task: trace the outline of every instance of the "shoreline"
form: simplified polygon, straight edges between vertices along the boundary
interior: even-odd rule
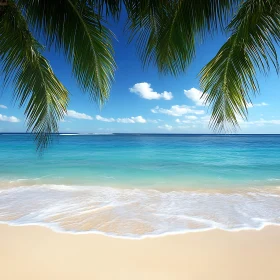
[[[92,234],[80,235],[53,232],[49,229],[38,226],[12,226],[0,224],[0,261],[1,265],[0,278],[6,280],[25,279],[31,280],[40,279],[44,280],[55,279],[96,279],[101,280],[118,279],[122,280],[139,279],[165,280],[169,279],[214,280],[246,280],[250,279],[259,280],[267,279],[274,280],[279,279],[280,227],[274,226],[268,226],[261,230],[250,230],[235,232],[229,232],[218,230],[183,234],[133,240],[129,239],[121,239]]]
[[[231,181],[220,181],[216,182],[211,185],[206,185],[192,182],[187,186],[184,181],[179,181],[174,184],[174,181],[171,187],[169,181],[163,184],[154,182],[149,184],[145,182],[145,184],[137,184],[133,182],[126,183],[114,181],[108,181],[106,182],[101,180],[93,184],[91,180],[81,182],[81,181],[73,183],[73,178],[67,179],[53,179],[47,180],[48,175],[43,177],[33,178],[18,178],[0,179],[0,190],[7,190],[13,188],[31,188],[41,186],[62,188],[66,187],[75,188],[80,188],[86,190],[90,190],[93,188],[101,188],[125,190],[132,190],[153,191],[162,193],[175,192],[186,192],[209,193],[245,193],[249,191],[262,191],[271,190],[280,192],[280,179],[273,178],[262,181],[249,182],[250,184],[246,186],[246,182],[242,184],[239,182],[235,183],[231,183]]]
[[[202,192],[182,191],[161,192],[154,190],[102,188],[76,188],[56,186],[42,186],[36,187],[24,187],[0,190],[0,203],[1,207],[0,220],[4,223],[14,225],[40,225],[59,232],[80,233],[95,233],[101,235],[127,238],[132,239],[144,239],[141,237],[147,237],[176,235],[191,232],[202,232],[217,229],[232,232],[236,232],[244,230],[260,230],[266,225],[280,225],[279,215],[280,189],[258,190],[248,190],[244,193],[237,191],[230,193],[213,193],[206,190]]]
[[[0,221],[0,229],[1,226],[30,228],[34,227],[39,228],[46,229],[58,234],[62,234],[78,236],[85,236],[89,235],[94,236],[100,236],[108,238],[111,238],[119,240],[136,240],[134,241],[140,240],[153,239],[177,236],[192,234],[200,233],[204,233],[214,231],[218,231],[227,233],[231,233],[254,232],[259,232],[264,230],[267,228],[275,228],[280,230],[280,224],[272,223],[267,223],[259,228],[251,228],[247,227],[234,229],[233,230],[212,227],[214,228],[196,229],[190,229],[182,231],[161,233],[159,234],[145,234],[138,237],[126,235],[127,236],[118,235],[113,233],[94,230],[86,231],[76,231],[64,230],[58,227],[53,226],[53,227],[46,224],[40,223],[34,223],[18,224],[8,221]]]

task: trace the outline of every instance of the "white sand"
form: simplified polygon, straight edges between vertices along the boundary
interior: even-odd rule
[[[34,226],[14,227],[0,224],[0,279],[7,280],[74,280],[87,279],[96,280],[100,279],[121,280],[147,280],[151,279],[170,280],[174,279],[197,280],[280,280],[280,227],[268,227],[260,231],[227,232],[216,230],[204,232],[146,239],[142,240],[129,240],[112,238],[98,235],[76,235],[55,233],[48,229]]]

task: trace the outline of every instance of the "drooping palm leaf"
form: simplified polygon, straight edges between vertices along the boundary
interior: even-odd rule
[[[55,76],[48,62],[41,54],[42,46],[33,38],[21,13],[17,6],[13,1],[9,1],[9,3],[0,19],[0,65],[6,82],[12,82],[14,86],[14,95],[20,106],[26,106],[25,112],[27,120],[27,129],[35,133],[38,144],[38,148],[42,149],[48,144],[51,139],[51,133],[58,132],[58,121],[64,118],[68,102],[68,92]]]
[[[111,17],[115,19],[119,19],[120,15],[122,10],[123,2],[130,1],[132,0],[123,0],[125,1],[119,0],[84,0],[84,1],[87,5],[91,7],[101,16],[105,14],[107,18],[108,17]]]
[[[36,0],[17,0],[18,4],[24,9],[28,23],[38,32],[42,31],[48,46],[55,46],[57,51],[63,51],[67,59],[72,66],[72,71],[80,86],[85,92],[89,92],[92,98],[101,104],[105,102],[108,97],[116,66],[113,56],[112,38],[113,36],[112,32],[103,25],[100,17],[89,4],[87,0],[58,0],[54,1]]]
[[[242,6],[227,28],[233,33],[216,55],[202,70],[200,74],[201,78],[201,86],[206,97],[206,102],[212,105],[212,116],[210,124],[214,129],[223,130],[230,129],[238,125],[238,117],[247,118],[247,104],[250,99],[250,94],[258,93],[258,83],[256,77],[256,70],[266,73],[269,69],[269,62],[272,62],[278,72],[279,67],[278,63],[277,54],[274,44],[280,40],[280,2],[277,0],[247,0]]]
[[[138,51],[143,62],[147,65],[151,63],[157,66],[160,72],[176,75],[185,71],[195,55],[196,42],[198,38],[203,39],[205,32],[214,32],[221,28],[227,20],[232,14],[236,5],[242,1],[238,0],[176,0],[166,1],[158,0],[156,1],[148,0],[142,1],[129,1],[128,9],[128,28],[132,35],[131,39],[136,37],[138,47]]]

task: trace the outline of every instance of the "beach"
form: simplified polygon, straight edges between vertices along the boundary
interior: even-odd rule
[[[280,0],[190,1],[38,1],[0,0],[0,74],[0,83],[3,87],[0,96],[0,280],[280,280],[280,116],[278,103],[279,67],[277,55],[280,38]],[[271,64],[276,71],[267,77]]]
[[[248,280],[279,279],[280,275],[279,265],[280,243],[280,226],[268,226],[261,230],[246,230],[234,232],[215,230],[166,236],[136,240],[120,238],[116,238],[93,234],[77,234],[57,233],[43,227],[35,226],[16,226],[0,225],[0,260],[1,266],[0,279],[11,280],[21,279],[25,280],[74,279],[119,279],[124,280],[133,279],[137,280],[144,279],[163,280],[167,279],[216,280]]]
[[[54,145],[40,158],[36,153],[33,142],[29,135],[1,135],[0,153],[4,159],[0,173],[0,280],[72,280],[76,279],[113,280],[178,280],[279,280],[280,230],[279,208],[280,204],[280,136],[259,135],[253,136],[175,135],[98,135],[60,136],[58,145]]]

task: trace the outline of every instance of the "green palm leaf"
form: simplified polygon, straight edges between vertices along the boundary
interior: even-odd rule
[[[54,1],[36,0],[18,0],[18,4],[25,10],[27,21],[39,34],[41,31],[46,39],[48,47],[54,46],[57,51],[63,51],[67,59],[72,64],[72,71],[80,86],[85,92],[89,92],[92,98],[101,104],[105,102],[109,97],[109,93],[114,76],[116,65],[113,57],[112,32],[103,25],[100,17],[89,4],[92,1],[72,0],[58,0]]]
[[[232,31],[232,35],[222,47],[214,58],[203,68],[200,74],[201,87],[206,97],[206,102],[212,105],[212,115],[210,124],[214,129],[227,131],[237,126],[239,118],[247,119],[247,105],[250,100],[250,93],[256,94],[258,91],[258,83],[256,77],[256,69],[266,73],[269,69],[269,62],[272,62],[278,72],[278,64],[277,53],[273,43],[280,41],[280,3],[276,0],[261,1],[251,0],[247,0],[240,9],[229,25],[228,30]]]
[[[235,6],[240,0],[191,0],[155,1],[148,0],[144,1],[129,1],[128,15],[129,19],[127,28],[131,33],[131,39],[136,38],[139,53],[142,60],[146,66],[151,63],[157,66],[160,72],[176,75],[185,70],[195,56],[195,49],[197,41],[203,39],[206,32],[214,32],[221,28],[233,12]]]
[[[277,71],[279,67],[276,50],[274,46],[275,42],[279,42],[280,36],[280,3],[276,0],[247,0],[241,7],[238,12],[229,25],[227,29],[233,33],[216,55],[202,70],[200,74],[201,87],[206,97],[206,102],[212,105],[212,115],[210,124],[214,129],[221,130],[229,130],[238,125],[238,117],[247,118],[247,104],[250,100],[250,93],[256,94],[258,91],[258,83],[256,77],[256,70],[267,73],[271,61]]]
[[[5,81],[13,83],[15,89],[14,95],[20,106],[26,106],[25,112],[27,119],[27,124],[28,130],[36,134],[36,139],[38,142],[38,147],[41,151],[51,140],[51,133],[58,132],[58,121],[64,118],[68,102],[68,92],[55,76],[48,62],[41,54],[42,46],[33,38],[21,13],[21,12],[13,1],[9,1],[9,3],[0,19],[0,52],[1,66]]]
[[[84,0],[85,3],[97,11],[97,13],[101,16],[105,14],[108,17],[112,16],[113,18],[118,19],[119,19],[121,11],[122,11],[123,1],[125,6],[126,4],[126,2],[130,2],[132,0],[123,0],[125,1],[119,0]]]

